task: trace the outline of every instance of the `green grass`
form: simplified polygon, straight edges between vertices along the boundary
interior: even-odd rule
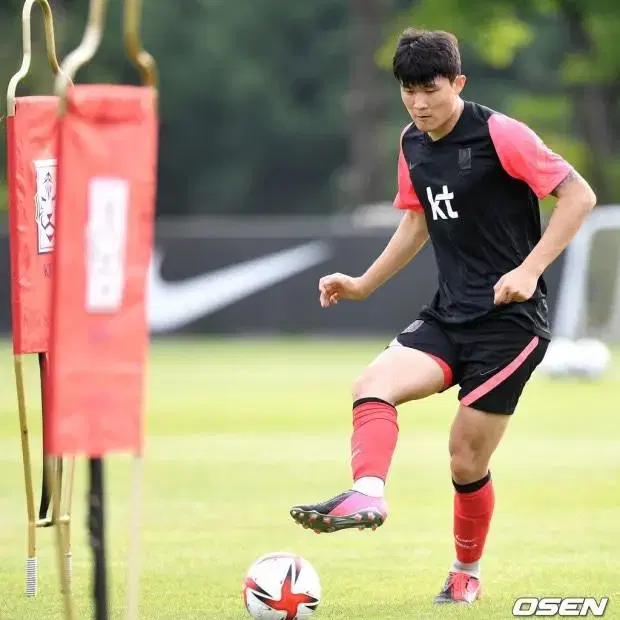
[[[611,596],[607,618],[620,618],[620,397],[620,361],[603,381],[592,383],[549,382],[537,376],[531,383],[492,464],[498,501],[483,567],[485,597],[473,609],[434,608],[430,601],[444,580],[453,552],[451,533],[452,497],[447,455],[447,433],[457,403],[454,391],[400,408],[401,435],[389,483],[390,518],[377,533],[353,531],[319,537],[295,525],[287,513],[293,503],[324,498],[347,487],[349,480],[350,383],[382,346],[384,341],[283,340],[279,341],[208,340],[188,342],[158,342],[152,347],[147,428],[148,434],[142,521],[141,619],[148,620],[245,619],[240,586],[244,571],[257,556],[275,550],[292,550],[312,561],[322,579],[323,599],[316,620],[388,620],[466,617],[497,620],[511,617],[512,603],[517,596]],[[35,601],[24,598],[25,511],[11,351],[6,345],[0,351],[0,620],[49,620],[63,617],[51,531],[39,531],[40,591]],[[123,618],[128,530],[131,460],[118,455],[108,461],[109,526],[108,531],[112,619]],[[90,618],[90,551],[87,544],[85,466],[80,460],[74,500],[74,586],[79,620]],[[39,446],[34,362],[28,364],[28,382],[33,425],[33,445]]]

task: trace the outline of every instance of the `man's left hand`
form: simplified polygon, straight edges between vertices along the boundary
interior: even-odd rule
[[[497,305],[526,301],[532,297],[536,289],[539,276],[523,267],[519,266],[501,277],[494,287],[494,303]]]

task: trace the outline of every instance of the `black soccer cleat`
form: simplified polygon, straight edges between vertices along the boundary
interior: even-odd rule
[[[387,517],[387,504],[383,498],[372,497],[353,490],[350,490],[324,502],[311,505],[297,505],[290,509],[290,513],[293,519],[305,528],[311,529],[317,533],[329,533],[347,529],[356,528],[360,530],[369,529],[375,530],[384,523]]]

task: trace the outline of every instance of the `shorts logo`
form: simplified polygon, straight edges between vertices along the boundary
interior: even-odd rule
[[[54,247],[55,231],[56,182],[56,174],[57,164],[55,159],[49,159],[47,160],[39,160],[34,162],[36,173],[35,216],[35,220],[37,224],[37,248],[39,254],[48,253],[52,252]]]
[[[423,325],[423,321],[421,320],[416,320],[406,328],[404,329],[402,333],[410,333],[414,332],[418,329]]]
[[[453,210],[451,202],[454,198],[454,193],[449,191],[447,185],[443,185],[441,192],[434,196],[431,187],[427,186],[426,191],[428,200],[431,207],[433,220],[444,219],[457,219],[459,216],[458,212]],[[441,205],[442,201],[445,205],[445,213],[442,209]]]

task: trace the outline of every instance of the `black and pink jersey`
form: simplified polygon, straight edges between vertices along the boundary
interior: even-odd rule
[[[532,130],[522,123],[478,104],[465,102],[464,109],[454,129],[442,139],[435,141],[411,124],[402,132],[398,168],[398,193],[394,202],[397,208],[424,211],[436,258],[439,276],[438,290],[430,304],[422,309],[421,316],[428,315],[444,323],[457,324],[479,319],[491,314],[513,320],[543,337],[549,337],[548,313],[544,278],[540,278],[534,297],[526,302],[495,306],[493,287],[501,276],[520,265],[541,238],[539,200],[549,195],[571,171],[571,166],[548,148]]]

